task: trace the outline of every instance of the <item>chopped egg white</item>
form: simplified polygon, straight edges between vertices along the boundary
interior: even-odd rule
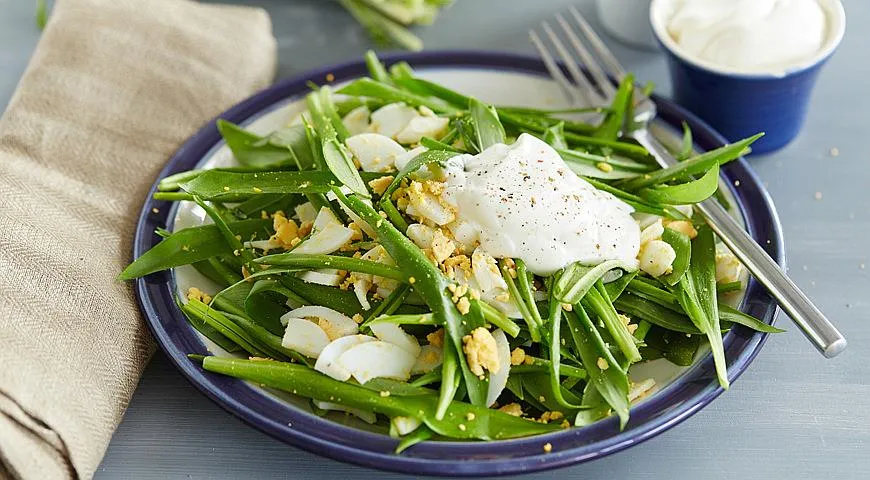
[[[358,324],[349,317],[337,311],[323,306],[310,305],[297,308],[286,313],[281,317],[281,321],[285,322],[295,318],[302,319],[308,319],[316,323],[327,335],[330,340],[334,340],[341,337],[358,333]]]
[[[385,135],[374,133],[362,133],[347,138],[345,142],[348,148],[355,158],[358,160],[363,171],[370,172],[387,172],[392,170],[395,164],[396,158],[406,153],[406,150],[397,142]]]
[[[338,250],[343,246],[350,242],[354,232],[350,229],[344,226],[327,207],[322,207],[313,223],[312,235],[291,251],[291,253],[310,254],[327,254],[332,253]]]
[[[400,326],[390,323],[374,323],[369,326],[372,332],[378,339],[400,347],[407,351],[416,358],[420,355],[421,349],[419,343],[415,337],[404,332]]]
[[[380,108],[371,114],[371,123],[369,127],[370,131],[394,139],[398,133],[404,129],[411,120],[420,116],[417,110],[403,103],[393,103]]]
[[[289,318],[287,320],[285,333],[282,339],[282,346],[296,351],[303,355],[313,358],[317,358],[325,347],[329,344],[330,340],[326,332],[317,324],[311,321],[299,318]]]
[[[414,364],[411,369],[411,374],[413,375],[427,373],[433,370],[442,364],[443,360],[443,348],[429,344],[421,347],[420,352]]]
[[[728,283],[740,280],[743,272],[743,266],[733,253],[725,246],[720,244],[716,246],[716,254],[715,258],[716,268],[716,281],[720,283]]]
[[[376,423],[377,419],[376,414],[373,412],[351,407],[349,407],[336,403],[314,400],[313,402],[316,407],[325,410],[346,412],[353,415],[370,424]]]
[[[350,135],[354,135],[367,132],[369,127],[369,122],[370,112],[367,106],[363,105],[350,111],[342,120]]]
[[[314,270],[302,272],[298,277],[306,282],[329,286],[337,286],[341,283],[343,276],[338,274],[338,270],[334,269],[317,269],[319,270]]]
[[[435,228],[422,224],[417,223],[409,225],[406,234],[418,247],[422,249],[431,248],[435,233]]]
[[[419,146],[414,148],[395,158],[394,162],[395,166],[398,170],[402,170],[409,162],[422,153],[428,150],[426,147]]]
[[[496,343],[500,367],[498,371],[490,373],[486,404],[488,406],[492,406],[506,387],[511,364],[511,353],[509,344],[506,336],[502,330],[499,329],[494,331],[492,335]]]
[[[449,118],[433,116],[411,118],[408,124],[396,135],[397,140],[403,144],[412,144],[419,143],[423,137],[438,138],[446,133],[449,123]]]
[[[391,431],[395,431],[395,435],[402,436],[406,435],[417,429],[422,423],[419,419],[413,417],[401,416],[391,417]]]
[[[454,216],[477,230],[480,247],[494,257],[522,258],[532,273],[546,276],[575,261],[593,265],[612,259],[621,260],[630,265],[636,265],[640,242],[640,232],[637,224],[631,216],[632,208],[610,194],[596,189],[572,172],[553,148],[544,142],[528,134],[522,134],[513,145],[496,144],[477,155],[460,155],[449,160],[445,169],[447,179],[443,198],[456,212]],[[418,199],[417,203],[431,206],[431,199]],[[419,211],[412,195],[410,205]]]
[[[639,261],[639,268],[653,277],[658,277],[671,272],[673,263],[676,257],[676,253],[671,245],[661,240],[650,240],[641,247],[638,259]]]
[[[314,369],[339,381],[346,381],[350,378],[351,374],[348,370],[340,366],[337,362],[338,358],[345,352],[356,345],[377,340],[373,337],[364,335],[351,335],[335,339],[323,348],[319,355],[315,364]]]
[[[371,341],[354,346],[343,353],[338,359],[338,365],[350,372],[354,379],[363,384],[374,378],[386,378],[404,381],[410,379],[410,370],[416,361],[416,357],[402,347],[383,341]]]
[[[311,222],[313,223],[316,218],[318,213],[317,211],[311,202],[306,202],[299,205],[294,208],[296,215],[297,219],[302,223],[307,222]]]

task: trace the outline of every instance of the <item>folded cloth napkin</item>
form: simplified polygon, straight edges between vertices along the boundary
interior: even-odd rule
[[[155,346],[140,316],[131,287],[115,279],[131,258],[131,245],[137,213],[158,171],[180,144],[213,116],[271,82],[275,73],[276,45],[268,15],[260,9],[195,3],[183,0],[58,0],[35,54],[0,122],[0,477],[43,478],[92,477]]]

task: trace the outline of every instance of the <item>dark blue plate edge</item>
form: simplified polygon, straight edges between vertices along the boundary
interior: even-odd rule
[[[204,372],[185,356],[192,349],[181,350],[176,342],[185,340],[176,336],[184,332],[167,330],[163,318],[182,319],[172,303],[173,285],[167,272],[136,280],[137,297],[150,329],[175,366],[199,389],[219,405],[253,426],[277,438],[317,454],[369,467],[416,474],[473,476],[523,473],[561,467],[605,456],[644,441],[673,427],[698,411],[723,392],[714,382],[709,357],[697,363],[676,382],[663,390],[657,397],[633,409],[633,420],[626,431],[610,436],[617,426],[614,419],[605,420],[589,427],[525,439],[486,443],[426,442],[401,456],[350,446],[355,438],[391,448],[396,442],[383,436],[350,428],[297,411],[293,413],[294,428],[256,411],[226,392],[234,392],[243,398],[256,391],[243,382]],[[213,120],[221,118],[240,123],[276,102],[306,91],[305,81],[323,83],[330,72],[339,81],[365,74],[363,61],[353,61],[314,71],[276,84],[244,101],[212,120],[182,146],[159,174],[158,179],[193,166],[220,138]],[[782,267],[785,263],[781,227],[770,198],[743,158],[723,169],[732,192],[742,206],[748,229]],[[486,67],[545,75],[546,70],[538,59],[514,54],[467,51],[443,51],[383,56],[385,63],[407,61],[417,67]],[[729,355],[729,378],[735,381],[756,355],[768,336],[738,328],[726,336],[726,351]],[[156,243],[154,228],[165,225],[169,218],[170,203],[153,201],[150,197],[156,189],[156,181],[143,207],[135,234],[134,259]],[[661,119],[675,127],[684,119],[693,128],[697,145],[706,150],[722,145],[725,140],[699,119],[669,101],[656,97]],[[776,307],[763,289],[752,280],[747,290],[743,308],[768,323],[773,323]],[[706,379],[704,387],[693,386],[694,392],[682,407],[656,417],[649,414],[682,388]],[[563,449],[563,444],[581,435],[587,439],[592,434],[608,434],[599,442]],[[498,458],[465,460],[443,456],[445,453],[466,456],[473,452]],[[328,432],[333,439],[324,439],[299,429],[299,425],[316,427],[320,436]],[[547,442],[553,443],[553,452],[545,455],[541,447]],[[734,187],[736,179],[741,187]]]

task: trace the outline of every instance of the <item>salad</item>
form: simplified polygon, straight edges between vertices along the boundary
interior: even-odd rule
[[[205,369],[308,398],[315,412],[341,411],[387,428],[399,441],[397,453],[429,438],[497,440],[583,426],[615,414],[624,428],[632,404],[656,386],[652,379],[634,382],[628,377],[631,365],[662,358],[681,366],[692,364],[701,345],[710,345],[721,387],[729,387],[721,334],[737,324],[761,332],[781,331],[720,302],[718,297],[742,290],[742,266],[698,216],[692,216],[692,204],[718,194],[719,166],[740,157],[759,135],[693,156],[691,132],[686,128],[677,166],[661,169],[645,149],[621,136],[630,125],[634,81],[630,76],[621,84],[612,105],[595,109],[546,110],[490,105],[416,76],[410,66],[400,62],[386,69],[371,51],[366,57],[370,77],[355,79],[335,91],[329,86],[314,86],[306,98],[307,109],[288,125],[262,137],[221,119],[217,125],[238,166],[181,172],[161,180],[155,199],[196,202],[212,223],[172,232],[157,230],[163,240],[120,273],[127,280],[189,264],[213,283],[191,288],[176,300],[191,325],[223,350],[214,356],[189,355]],[[578,122],[578,114],[593,115],[597,121]]]

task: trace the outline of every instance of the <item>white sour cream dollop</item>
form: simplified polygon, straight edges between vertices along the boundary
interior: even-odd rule
[[[633,208],[612,195],[598,190],[574,174],[554,149],[544,142],[528,134],[522,134],[513,145],[496,144],[477,155],[460,155],[448,161],[445,170],[447,177],[444,199],[457,209],[457,221],[466,223],[476,230],[481,249],[496,257],[521,258],[533,274],[548,275],[576,261],[593,266],[607,260],[620,260],[636,266],[640,240],[639,227],[631,215]]]
[[[673,14],[667,22],[667,32],[688,56],[703,60],[727,70],[743,73],[770,73],[775,74],[810,61],[822,49],[827,37],[827,15],[818,0],[675,0]]]

